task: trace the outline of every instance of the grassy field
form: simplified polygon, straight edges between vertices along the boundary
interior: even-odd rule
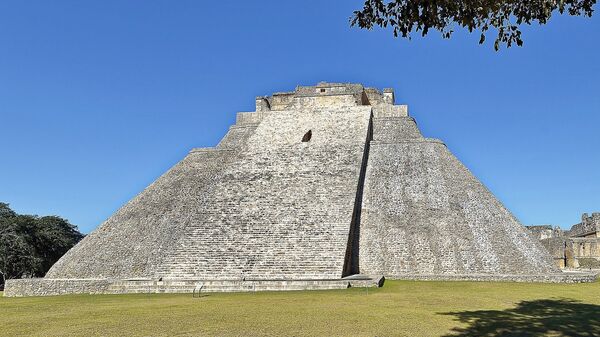
[[[38,298],[0,298],[0,336],[222,336],[433,336],[453,335],[470,336],[600,336],[600,283],[586,284],[548,284],[387,281],[381,289],[356,289],[324,291],[217,294],[205,294],[199,299],[186,294],[93,295],[78,295]]]

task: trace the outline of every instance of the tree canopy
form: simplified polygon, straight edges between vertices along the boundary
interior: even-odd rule
[[[41,217],[30,215],[19,215],[11,209],[8,204],[0,202],[0,289],[3,285],[5,279],[28,277],[42,277],[58,259],[84,237],[77,228],[66,220],[57,216],[45,216]]]
[[[519,47],[523,44],[522,35],[519,27],[524,24],[530,25],[534,23],[546,24],[554,12],[576,16],[583,15],[591,18],[596,0],[474,0],[470,1],[452,0],[396,0],[392,1],[380,0],[366,0],[362,9],[354,11],[351,21],[351,25],[370,30],[375,26],[392,28],[394,37],[400,36],[410,38],[410,32],[420,32],[423,37],[432,29],[438,30],[444,38],[450,38],[456,27],[467,28],[469,32],[480,31],[479,44],[484,43],[487,31],[491,28],[497,31],[494,47],[497,51],[501,44],[509,47],[516,43]]]

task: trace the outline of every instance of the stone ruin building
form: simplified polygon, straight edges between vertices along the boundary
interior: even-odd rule
[[[256,98],[255,112],[238,112],[236,122],[216,147],[192,149],[188,155],[120,209],[58,261],[43,279],[12,280],[7,283],[6,296],[45,295],[72,293],[190,292],[198,288],[204,291],[234,291],[341,288],[381,284],[382,276],[392,279],[459,280],[572,281],[557,268],[546,250],[493,195],[448,149],[442,141],[422,136],[406,105],[396,105],[392,89],[379,90],[356,84],[320,83],[315,86],[298,86],[295,91]]]
[[[553,257],[555,263],[559,268],[566,269],[600,269],[600,213],[596,212],[590,216],[586,213],[582,214],[581,222],[572,226],[571,230],[563,231],[557,226],[553,228],[552,225],[547,225],[527,226],[534,238],[540,241]]]

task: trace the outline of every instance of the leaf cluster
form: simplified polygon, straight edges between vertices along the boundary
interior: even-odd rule
[[[410,38],[410,32],[420,32],[423,37],[432,29],[438,30],[444,38],[450,38],[456,27],[466,28],[469,32],[480,31],[480,44],[484,43],[487,31],[492,28],[497,31],[494,47],[497,51],[502,43],[508,47],[514,44],[523,45],[522,34],[519,27],[523,24],[531,25],[533,23],[546,24],[554,12],[576,16],[584,15],[591,18],[596,0],[435,0],[431,1],[421,0],[396,0],[392,1],[378,0],[366,0],[362,10],[355,10],[350,20],[351,25],[370,30],[376,25],[383,28],[392,27],[395,38],[399,36]]]
[[[56,216],[46,216],[40,217],[32,215],[19,215],[11,209],[8,204],[0,202],[0,288],[6,279],[29,277],[42,277],[58,259],[84,237],[76,227],[64,219]]]

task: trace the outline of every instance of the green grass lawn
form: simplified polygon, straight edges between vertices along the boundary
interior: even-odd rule
[[[0,298],[0,336],[245,336],[249,335],[270,336],[435,336],[457,334],[464,336],[589,336],[600,335],[600,283],[584,284],[542,284],[508,283],[387,281],[383,288],[366,290],[361,288],[325,291],[240,293],[233,294],[219,293],[204,294],[200,299],[186,294],[87,295],[27,298]]]

